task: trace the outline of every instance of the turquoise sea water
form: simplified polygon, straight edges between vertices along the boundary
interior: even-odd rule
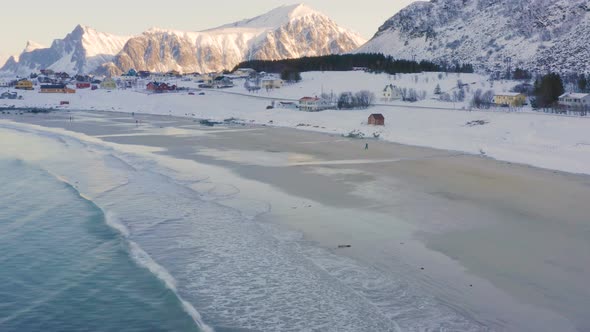
[[[139,266],[130,258],[128,245],[120,235],[105,224],[105,216],[97,206],[81,197],[73,187],[58,180],[48,173],[18,160],[0,160],[0,330],[5,332],[14,331],[199,331],[193,320],[184,310],[176,295],[148,270]]]
[[[250,189],[210,181],[209,176],[219,170],[198,164],[185,168],[174,169],[144,147],[114,147],[92,137],[0,121],[0,331],[209,331],[225,332],[280,331],[486,331],[485,326],[440,304],[434,298],[421,294],[411,283],[313,245],[300,234],[259,220],[255,216],[224,204],[224,200],[235,198],[232,193]]]

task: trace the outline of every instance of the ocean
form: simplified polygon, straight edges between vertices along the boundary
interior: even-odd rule
[[[437,330],[484,331],[488,329],[473,318],[455,311],[418,291],[409,280],[384,274],[378,270],[319,247],[299,234],[257,219],[258,214],[267,211],[268,205],[260,204],[260,211],[247,211],[221,204],[241,190],[230,183],[212,184],[208,179],[212,169],[197,165],[184,172],[169,168],[145,147],[113,146],[94,138],[54,129],[16,124],[0,123],[0,315],[0,331],[216,331],[220,332],[321,330],[326,331],[366,331]],[[252,205],[242,201],[238,206]]]
[[[92,202],[85,199],[69,184],[62,182],[46,171],[19,160],[0,160],[0,197],[0,284],[0,330],[5,332],[14,331],[199,331],[192,318],[186,312],[175,294],[148,270],[135,263],[130,255],[130,245],[119,233],[107,225],[103,211]]]

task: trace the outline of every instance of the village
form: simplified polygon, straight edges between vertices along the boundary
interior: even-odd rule
[[[204,96],[209,89],[270,99],[267,109],[281,108],[309,112],[317,112],[327,110],[358,109],[367,109],[376,106],[406,106],[442,108],[491,110],[516,112],[528,111],[585,116],[590,106],[590,93],[566,92],[559,95],[556,107],[535,107],[532,95],[533,86],[529,81],[484,79],[480,77],[474,82],[464,83],[459,73],[455,82],[454,74],[444,73],[432,73],[388,75],[390,83],[385,82],[383,89],[376,86],[366,87],[360,82],[354,85],[358,91],[334,91],[328,82],[312,94],[293,95],[293,93],[284,94],[277,91],[301,83],[301,76],[298,72],[294,79],[283,74],[260,72],[250,68],[237,68],[231,72],[209,73],[205,74],[171,71],[164,73],[157,73],[132,69],[117,77],[102,77],[90,75],[76,75],[44,69],[27,77],[8,80],[0,80],[0,99],[24,99],[23,95],[16,91],[32,91],[44,94],[62,94],[66,97],[59,102],[59,106],[66,106],[72,103],[66,96],[81,90],[102,91],[128,90],[146,94],[183,94]],[[355,67],[353,72],[366,72],[367,68]],[[367,123],[381,125],[381,121],[374,122],[370,119]],[[575,91],[571,86],[568,90]]]

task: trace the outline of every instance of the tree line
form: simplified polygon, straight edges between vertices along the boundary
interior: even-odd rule
[[[440,72],[450,72],[473,73],[473,66],[469,64],[453,63],[454,64],[442,63],[437,63],[423,60],[419,62],[410,60],[399,60],[392,57],[381,54],[344,54],[340,55],[331,55],[279,60],[252,60],[243,62],[237,65],[234,69],[241,68],[251,68],[257,71],[277,73],[282,73],[288,70],[292,72],[323,71],[349,71],[359,68],[365,69],[370,72],[394,74],[401,73]]]

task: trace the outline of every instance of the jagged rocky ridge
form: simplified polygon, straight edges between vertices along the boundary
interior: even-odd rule
[[[200,32],[173,31],[154,28],[134,37],[121,37],[100,33],[88,27],[79,26],[64,39],[54,41],[51,47],[22,52],[20,59],[10,58],[1,71],[25,74],[42,68],[78,73],[99,73],[118,74],[130,69],[155,71],[208,72],[232,68],[243,60],[256,59],[270,60],[341,53],[353,51],[366,41],[356,34],[338,26],[332,19],[302,4],[290,6],[282,6],[260,16]]]
[[[590,72],[590,0],[433,0],[413,3],[385,22],[371,40],[360,48],[356,52],[372,52],[388,54],[397,58],[470,63],[489,70],[505,70],[509,65],[513,68],[517,66],[538,71],[552,70],[561,72],[580,71]]]

